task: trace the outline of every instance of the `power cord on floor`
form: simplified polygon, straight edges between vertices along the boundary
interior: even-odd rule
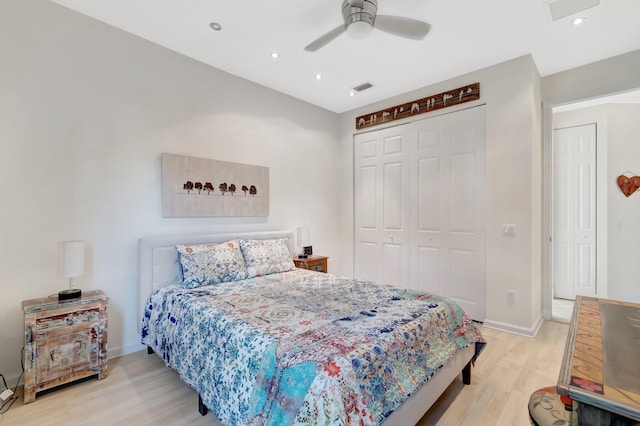
[[[0,378],[1,378],[4,385],[5,391],[8,390],[11,392],[11,397],[2,402],[0,406],[0,415],[1,415],[7,412],[18,398],[17,392],[16,392],[21,379],[24,373],[24,349],[26,348],[22,347],[21,352],[21,363],[22,371],[17,381],[15,386],[12,391],[10,389],[3,374],[0,374]]]

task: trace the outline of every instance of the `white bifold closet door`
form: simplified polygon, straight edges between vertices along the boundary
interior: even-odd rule
[[[447,296],[457,301],[474,320],[485,320],[485,275],[486,123],[485,108],[481,106],[386,129],[355,135],[355,277],[385,282]]]
[[[406,287],[410,286],[410,271],[408,267],[410,230],[410,210],[407,201],[410,197],[409,165],[408,151],[411,147],[410,130],[407,126],[398,126],[387,129],[356,135],[355,150],[356,159],[355,190],[356,239],[355,262],[355,277],[398,285]]]

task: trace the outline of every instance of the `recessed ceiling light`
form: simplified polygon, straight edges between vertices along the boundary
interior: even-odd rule
[[[356,91],[355,90],[351,90],[349,93],[350,98],[351,97],[354,97],[356,95]]]
[[[273,59],[277,59],[281,56],[280,55],[278,52],[274,51],[273,50],[270,54],[271,58]]]
[[[209,25],[211,29],[213,29],[215,31],[220,31],[222,29],[221,24],[220,24],[216,22],[211,22]]]
[[[315,75],[315,79],[317,80],[321,80],[325,77],[322,74],[318,73],[316,74]]]
[[[574,26],[578,26],[584,22],[586,18],[582,17],[578,17],[572,21],[572,23]]]

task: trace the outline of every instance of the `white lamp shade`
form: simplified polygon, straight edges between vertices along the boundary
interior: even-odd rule
[[[69,278],[82,276],[84,273],[84,241],[65,241],[63,244],[63,275]]]
[[[307,227],[298,227],[297,230],[297,238],[298,246],[301,247],[308,246],[309,244],[309,228]]]

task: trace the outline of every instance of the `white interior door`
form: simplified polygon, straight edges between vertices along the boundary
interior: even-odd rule
[[[354,139],[355,221],[355,277],[385,282],[435,293],[452,298],[474,319],[484,321],[485,311],[486,272],[485,261],[486,137],[485,107],[476,107],[391,128],[356,135]]]
[[[420,121],[411,124],[416,137],[416,154],[412,155],[411,180],[414,186],[412,195],[411,248],[411,281],[414,287],[454,299],[475,320],[485,320],[486,281],[485,250],[486,148],[485,107],[477,107]]]
[[[596,124],[578,126],[554,130],[553,147],[553,222],[552,226],[553,274],[553,285],[554,297],[574,300],[576,295],[594,296],[596,292]]]
[[[355,167],[355,277],[402,286],[409,286],[409,207],[406,202],[409,198],[409,190],[407,154],[409,147],[407,126],[399,126],[379,131],[356,135],[354,151]]]

